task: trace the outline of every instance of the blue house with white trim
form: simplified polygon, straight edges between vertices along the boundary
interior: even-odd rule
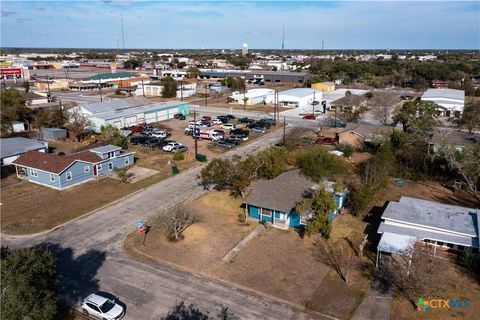
[[[62,156],[34,151],[28,151],[22,155],[13,162],[16,168],[17,176],[30,182],[56,189],[61,190],[90,181],[100,176],[110,174],[115,170],[129,166],[134,163],[134,152],[125,152],[119,147],[111,145],[107,145],[66,156]]]
[[[295,209],[296,205],[301,202],[306,194],[318,188],[319,185],[302,175],[298,169],[286,172],[271,180],[258,180],[253,189],[246,199],[246,209],[250,219],[267,222],[271,223],[276,228],[287,229],[290,227],[299,228],[304,226],[308,220],[308,217],[301,216]],[[335,216],[345,204],[348,193],[346,191],[342,192],[334,192],[334,182],[325,181],[325,185],[328,191],[331,192],[337,207],[336,210],[330,213],[329,219],[333,220]]]

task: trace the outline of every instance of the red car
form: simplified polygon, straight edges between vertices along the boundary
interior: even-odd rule
[[[133,133],[138,133],[143,131],[144,129],[144,127],[140,125],[136,126],[135,126],[130,129],[132,132]]]
[[[212,117],[208,116],[204,116],[203,115],[202,120],[207,121],[211,121],[212,119]]]
[[[316,116],[312,114],[308,115],[303,116],[303,119],[311,120],[315,120],[316,118]]]

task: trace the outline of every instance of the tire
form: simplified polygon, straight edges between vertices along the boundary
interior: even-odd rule
[[[89,315],[88,311],[86,309],[82,308],[82,313],[86,315]]]

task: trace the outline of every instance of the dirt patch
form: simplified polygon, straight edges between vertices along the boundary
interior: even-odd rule
[[[151,256],[199,272],[210,273],[222,263],[222,258],[255,227],[255,223],[247,226],[238,222],[238,215],[243,212],[241,199],[230,198],[228,191],[222,192],[212,192],[188,204],[195,209],[202,221],[188,228],[183,234],[184,238],[178,242],[167,241],[165,231],[153,221],[151,230],[148,234],[146,245],[142,248],[141,243],[142,238],[134,233],[127,238],[126,246],[132,245]]]
[[[480,304],[478,303],[480,295],[480,283],[462,268],[451,262],[445,264],[447,269],[446,272],[449,276],[438,280],[444,284],[443,289],[436,293],[434,297],[421,297],[425,300],[434,299],[468,299],[470,303],[468,308],[434,309],[430,309],[424,312],[416,310],[412,303],[400,296],[394,295],[392,306],[390,312],[390,319],[395,320],[426,319],[425,320],[443,319],[441,320],[455,319],[474,320],[479,318],[480,310]]]
[[[152,169],[147,168],[138,166],[139,165],[136,165],[131,167],[127,169],[127,174],[131,174],[131,175],[128,179],[129,184],[130,183],[135,183],[141,180],[142,180],[159,173],[159,171]],[[110,177],[117,180],[121,180],[117,173],[113,173]]]

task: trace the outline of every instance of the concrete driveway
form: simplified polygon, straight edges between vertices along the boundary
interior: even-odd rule
[[[151,186],[82,218],[51,231],[31,236],[1,236],[2,244],[13,248],[36,245],[46,247],[56,253],[60,278],[59,289],[61,296],[71,304],[77,303],[91,291],[101,290],[117,295],[127,308],[125,319],[155,319],[163,316],[179,302],[193,303],[197,306],[214,314],[222,307],[227,307],[241,319],[309,319],[308,315],[302,312],[302,307],[293,305],[229,284],[164,265],[142,262],[137,260],[122,252],[123,240],[128,233],[134,230],[135,221],[146,220],[157,212],[186,199],[198,197],[206,191],[198,185],[196,178],[203,166],[198,166]],[[282,129],[268,134],[243,147],[227,152],[225,156],[242,155],[260,150],[279,141],[282,134]]]

